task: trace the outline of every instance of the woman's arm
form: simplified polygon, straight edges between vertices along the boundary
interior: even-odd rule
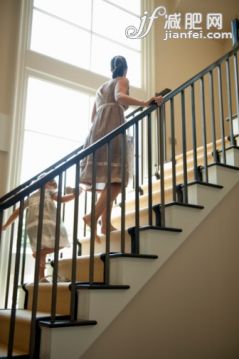
[[[159,106],[162,102],[162,96],[157,96],[153,97],[146,101],[140,100],[128,95],[129,83],[127,78],[123,77],[119,79],[118,80],[115,89],[115,98],[116,100],[119,104],[128,106],[131,105],[146,107],[149,106],[154,100]]]
[[[52,194],[51,193],[51,198],[56,201],[58,201],[58,200],[62,203],[64,203],[68,202],[72,200],[76,197],[76,189],[71,187],[66,187],[66,192],[68,192],[68,193],[62,196],[60,196],[59,200],[58,197],[58,193],[56,192]],[[83,189],[79,188],[79,196],[80,194],[82,190]]]
[[[60,198],[58,198],[58,194],[56,193],[55,193],[51,195],[51,198],[54,200],[58,202],[58,201],[62,203],[65,203],[74,199],[75,198],[75,194],[74,193],[70,194],[65,194],[67,195],[60,196]]]

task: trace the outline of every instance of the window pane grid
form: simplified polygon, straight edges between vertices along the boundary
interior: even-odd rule
[[[99,38],[99,43],[105,44],[114,50],[114,54],[111,50],[111,57],[117,54],[121,54],[126,57],[129,64],[129,76],[131,80],[131,84],[137,87],[141,87],[141,64],[141,57],[142,49],[140,40],[133,39],[128,39],[125,34],[125,30],[127,26],[132,25],[138,26],[138,15],[126,9],[125,4],[122,0],[113,0],[109,1],[103,0],[94,0],[80,3],[87,3],[87,8],[82,9],[80,20],[72,11],[64,13],[63,8],[69,9],[70,5],[66,0],[34,0],[31,46],[31,50],[87,70],[109,77],[109,66],[102,72],[102,66],[95,66],[95,55],[98,60],[104,52],[104,61],[109,60],[108,53],[108,48],[96,46],[95,39]],[[135,12],[137,12],[137,5],[140,9],[140,0],[134,0],[131,4],[131,8],[135,8]],[[79,4],[79,0],[69,0],[76,8],[76,3]],[[87,21],[82,20],[84,11]],[[95,53],[96,47],[100,53]],[[131,70],[134,71],[134,75],[131,74]],[[132,68],[129,63],[133,63]]]

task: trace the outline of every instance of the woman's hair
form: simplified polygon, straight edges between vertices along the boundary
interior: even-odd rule
[[[128,67],[126,59],[122,56],[116,56],[112,58],[111,63],[111,67],[112,77],[113,79],[119,76],[123,76]]]

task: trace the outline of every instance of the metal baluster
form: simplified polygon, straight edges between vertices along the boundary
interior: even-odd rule
[[[166,118],[166,103],[163,107],[164,114],[163,115],[164,120],[162,126],[163,124],[163,136],[164,152],[164,162],[167,162],[167,135]]]
[[[135,234],[136,238],[136,242],[138,242],[139,236],[139,228],[140,224],[139,213],[139,135],[138,122],[136,122],[135,125],[135,226],[136,230]]]
[[[111,173],[112,159],[112,155],[111,142],[108,142],[107,147],[108,162],[107,175],[107,193],[106,214],[106,247],[105,260],[104,281],[105,284],[108,285],[110,280],[110,263],[109,259],[110,247],[110,235],[111,215]]]
[[[197,139],[196,124],[195,105],[195,89],[194,84],[195,83],[191,84],[191,106],[192,132],[192,136],[193,154],[194,172],[194,178],[197,182],[199,180],[198,175],[197,166],[198,168],[197,155]]]
[[[36,328],[36,316],[38,300],[39,280],[40,259],[40,255],[42,239],[43,220],[44,212],[45,185],[44,187],[44,184],[40,189],[39,215],[38,219],[37,242],[36,253],[35,262],[34,285],[32,304],[31,328],[30,331],[31,335],[30,344],[30,359],[34,359],[35,357],[35,350]]]
[[[185,105],[185,98],[184,89],[181,93],[181,107],[182,127],[182,144],[183,164],[183,174],[184,194],[184,203],[188,203],[188,194],[187,181],[188,183],[187,174],[187,153],[186,132],[186,124]]]
[[[75,190],[74,209],[73,230],[73,234],[72,255],[72,263],[71,284],[71,294],[70,313],[71,321],[75,320],[76,313],[75,308],[76,310],[76,282],[77,260],[77,243],[78,229],[79,207],[79,193],[80,171],[80,167],[79,162],[76,163],[75,184]]]
[[[65,170],[63,174],[62,172],[63,178],[63,184],[64,192],[63,190],[64,195],[66,194],[66,190],[67,178],[67,173]],[[64,202],[62,206],[63,207],[62,210],[62,219],[64,223],[65,220],[65,208],[66,206]]]
[[[210,108],[211,126],[212,136],[213,154],[214,162],[217,163],[218,161],[217,151],[216,146],[216,139],[215,120],[215,114],[214,95],[214,88],[213,73],[211,70],[209,73],[210,97]]]
[[[87,211],[87,209],[88,195],[87,191],[85,191],[84,196],[84,215],[86,215]],[[84,222],[83,231],[83,235],[86,236],[86,225]]]
[[[152,197],[152,125],[152,118],[150,113],[147,117],[147,131],[148,136],[147,141],[148,149],[147,147],[148,159],[147,157],[148,165],[148,220],[150,227],[153,223],[152,212],[152,206],[153,202]]]
[[[96,152],[94,151],[92,155],[93,156],[92,161],[92,188],[91,209],[91,227],[90,248],[90,253],[89,274],[89,281],[91,285],[94,281],[94,260],[95,240],[95,236],[97,228],[96,218],[95,213],[96,191]]]
[[[222,152],[222,161],[225,165],[226,161],[225,146],[225,139],[224,120],[224,108],[223,103],[222,84],[222,79],[221,68],[219,64],[217,68],[218,70],[218,85],[219,103],[219,116],[221,132],[221,138],[222,144],[221,142]]]
[[[144,163],[143,159],[144,153],[144,135],[143,137],[144,132],[144,128],[143,119],[141,121],[140,131],[141,137],[140,135],[141,139],[140,147],[141,151],[141,182],[140,180],[141,185],[143,185],[144,177],[144,166],[143,168]]]
[[[165,227],[165,194],[164,173],[164,161],[165,157],[164,150],[164,138],[163,140],[164,132],[163,124],[164,122],[164,104],[162,104],[157,110],[157,114],[159,125],[159,142],[160,148],[159,146],[160,164],[160,182],[161,202],[160,206],[161,222],[161,227]]]
[[[170,112],[171,130],[171,152],[172,170],[172,193],[173,201],[176,202],[176,168],[175,149],[175,127],[174,108],[174,100],[172,97],[170,100]]]
[[[13,353],[14,337],[15,332],[16,312],[17,297],[18,287],[19,274],[20,264],[21,246],[22,232],[23,219],[24,205],[24,200],[21,200],[19,210],[19,214],[18,231],[17,235],[16,252],[15,266],[14,275],[13,288],[12,301],[11,314],[9,330],[8,351],[8,358],[11,358]]]
[[[12,261],[13,244],[14,240],[14,231],[15,225],[16,224],[12,223],[11,228],[10,238],[10,242],[8,254],[8,263],[7,276],[6,287],[5,304],[5,309],[7,309],[8,305],[9,294],[10,284],[11,273]],[[14,204],[13,211],[14,213],[15,207],[15,206]]]
[[[27,240],[26,222],[27,213],[28,209],[26,210],[25,221],[24,231],[23,242],[23,252],[22,261],[21,276],[21,280],[20,282],[22,286],[24,282],[25,271],[26,257]]]
[[[135,172],[133,174],[133,189],[137,188],[136,187],[136,185]],[[135,126],[131,126],[133,127],[133,139],[135,139]],[[134,154],[135,156],[135,153]]]
[[[226,65],[227,91],[228,110],[228,114],[230,126],[230,143],[233,147],[235,143],[234,142],[233,125],[232,116],[232,103],[231,86],[231,82],[230,67],[229,58],[227,58],[226,61]]]
[[[234,56],[234,70],[235,86],[235,90],[236,102],[237,116],[238,130],[239,128],[239,86],[238,71],[238,67],[237,52],[235,52],[233,56]]]
[[[128,160],[129,159],[128,154],[126,159],[126,154],[129,149],[126,149],[127,144],[126,143],[126,132],[124,131],[122,135],[121,148],[121,180],[122,178],[121,187],[121,253],[125,253],[125,209],[126,191],[125,187],[126,173],[126,165],[129,172],[129,166],[131,165]]]
[[[205,96],[204,83],[204,79],[203,76],[200,80],[201,100],[201,113],[202,131],[202,138],[204,154],[204,165],[205,177],[205,181],[208,182],[208,169],[207,150],[207,139],[206,124],[205,105]]]
[[[157,163],[155,164],[156,170],[157,175],[158,173],[158,178],[160,178],[159,170],[160,166],[160,145],[159,138],[158,133],[159,135],[160,129],[159,116],[157,116],[155,130],[156,141],[155,144],[156,142],[157,158],[156,156],[157,160]]]
[[[51,322],[54,322],[56,318],[56,314],[57,292],[57,286],[58,272],[59,252],[60,234],[61,236],[60,230],[61,232],[61,207],[62,185],[62,172],[59,176],[58,190],[57,197],[57,204],[56,217],[55,238],[54,258],[53,277],[52,291],[51,308]]]

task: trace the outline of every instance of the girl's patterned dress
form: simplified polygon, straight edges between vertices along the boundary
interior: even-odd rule
[[[42,235],[41,248],[54,248],[55,246],[56,217],[56,206],[51,196],[55,191],[48,189],[45,190],[44,209],[43,220]],[[26,228],[32,250],[32,251],[36,253],[37,241],[38,224],[39,214],[40,191],[38,191],[28,198],[28,208],[26,222]],[[61,220],[60,227],[60,234],[59,247],[61,248],[70,246],[68,238],[66,229],[64,224]]]

